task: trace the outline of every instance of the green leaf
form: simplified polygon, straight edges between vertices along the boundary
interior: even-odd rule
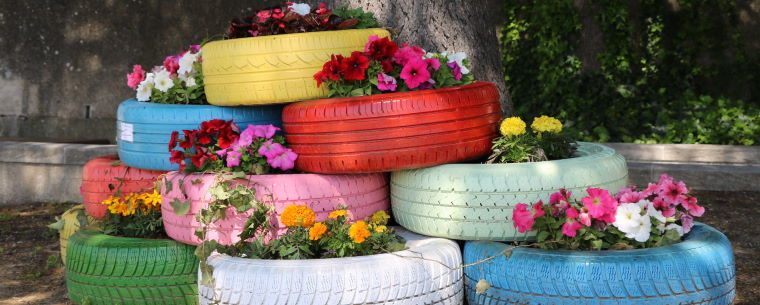
[[[123,163],[119,160],[112,162],[111,165],[113,167],[119,166]]]
[[[175,214],[180,216],[185,215],[189,212],[191,204],[191,200],[182,201],[178,199],[180,198],[176,198],[169,204],[171,205],[173,209]]]
[[[547,231],[540,231],[537,236],[537,240],[538,242],[542,242],[546,240],[549,236],[551,234]]]

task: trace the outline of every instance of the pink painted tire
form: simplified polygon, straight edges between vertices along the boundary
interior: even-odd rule
[[[247,176],[253,182],[251,187],[256,189],[257,199],[274,203],[277,219],[286,206],[294,204],[306,205],[316,212],[317,221],[325,220],[330,212],[338,209],[341,204],[349,211],[353,219],[363,219],[380,210],[389,211],[390,206],[388,176],[382,173],[368,174],[338,175],[303,174],[259,175]],[[171,191],[166,192],[166,185],[161,188],[162,202],[162,214],[165,231],[170,238],[180,242],[197,246],[201,241],[194,232],[202,226],[195,219],[195,214],[207,206],[211,199],[208,189],[214,184],[215,174],[195,174],[187,175],[171,171],[164,179],[164,185],[172,183]],[[227,219],[213,223],[209,227],[206,236],[207,240],[215,240],[224,246],[239,242],[239,235],[250,212],[238,214],[232,208],[227,210]],[[191,200],[190,211],[185,215],[176,215],[170,203],[176,199]],[[278,233],[284,232],[285,227],[275,222],[279,229]],[[184,180],[180,189],[179,180]]]

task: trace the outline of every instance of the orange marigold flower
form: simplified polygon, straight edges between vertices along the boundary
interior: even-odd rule
[[[305,205],[291,205],[286,207],[281,216],[281,223],[288,227],[297,227],[299,226],[305,228],[311,227],[315,222],[315,213]]]
[[[336,219],[341,216],[344,216],[349,214],[348,211],[344,210],[340,209],[342,210],[336,210],[332,212],[328,215],[328,218],[332,219]]]
[[[320,222],[316,222],[309,230],[309,239],[312,240],[318,240],[325,234],[327,230],[327,226],[324,223]]]
[[[352,224],[349,229],[349,237],[353,239],[355,243],[360,243],[364,242],[367,238],[371,236],[368,226],[365,222],[360,220]]]

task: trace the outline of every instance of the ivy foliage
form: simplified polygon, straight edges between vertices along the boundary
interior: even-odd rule
[[[571,1],[508,1],[506,5],[507,21],[501,32],[501,43],[506,82],[515,107],[516,115],[528,117],[546,113],[563,121],[569,134],[579,140],[650,143],[696,143],[760,145],[760,57],[760,52],[753,51],[745,45],[735,0],[689,0],[671,1],[645,0],[632,4],[628,1],[585,0],[583,12]],[[589,57],[589,51],[581,48],[581,34],[595,31],[582,25],[596,24],[601,35],[604,48]]]

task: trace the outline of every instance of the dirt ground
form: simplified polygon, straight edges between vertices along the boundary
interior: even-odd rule
[[[22,206],[0,207],[0,304],[14,305],[27,304],[71,304],[66,295],[63,267],[60,260],[57,232],[46,228],[47,224],[54,222],[55,218],[74,203],[48,203]],[[726,234],[733,243],[737,270],[737,295],[736,304],[745,305],[760,304],[760,234],[760,227],[755,223],[760,217],[760,192],[699,192],[695,194],[708,210],[700,221],[715,227]]]

